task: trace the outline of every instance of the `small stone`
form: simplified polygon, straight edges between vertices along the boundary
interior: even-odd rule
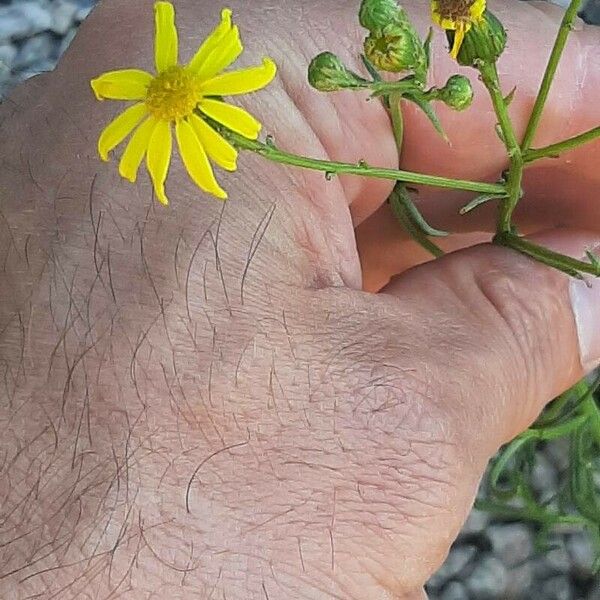
[[[35,34],[50,29],[52,21],[51,14],[49,8],[48,3],[42,0],[29,0],[19,2],[16,4],[22,12],[24,12],[31,26],[30,35]]]
[[[600,0],[589,0],[580,14],[581,16],[586,22],[591,24],[600,25]]]
[[[67,33],[62,40],[58,49],[57,57],[60,58],[64,53],[70,45],[74,38],[77,32],[77,27],[72,27]]]
[[[30,25],[26,17],[22,12],[17,10],[12,6],[5,7],[0,7],[0,42],[5,41],[9,41],[13,39],[18,39],[28,35],[30,30]]]
[[[581,579],[591,579],[594,575],[592,567],[596,557],[595,549],[589,536],[583,534],[571,535],[567,542],[567,548],[573,569],[574,574]]]
[[[568,572],[570,563],[570,558],[566,548],[565,542],[563,538],[557,538],[551,542],[551,548],[542,556],[547,565],[557,573],[564,573]]]
[[[0,62],[0,98],[4,97],[8,90],[10,84],[9,83],[12,78],[12,73],[10,69],[9,69]]]
[[[54,48],[54,39],[50,33],[44,32],[28,39],[21,47],[14,62],[14,70],[22,70],[27,68],[34,63],[43,60],[49,59],[53,52]]]
[[[442,592],[439,596],[439,600],[469,600],[469,594],[467,590],[463,584],[457,581],[452,581],[446,585]]]
[[[540,553],[539,557],[533,561],[533,566],[535,579],[543,581],[554,576],[568,574],[570,571],[570,558],[563,540],[559,538],[552,540],[551,547],[548,551]]]
[[[74,22],[79,9],[78,5],[68,0],[55,0],[52,5],[52,21],[51,30],[58,35],[64,36],[69,30],[73,22]]]
[[[0,7],[0,40],[22,39],[49,29],[52,21],[50,13],[44,3],[33,1],[26,0],[4,7]]]
[[[487,527],[490,521],[490,515],[487,513],[473,508],[458,537],[461,538],[480,535]]]
[[[475,546],[468,544],[467,545],[455,544],[451,549],[445,561],[438,571],[433,575],[429,582],[429,586],[439,589],[448,581],[455,578],[462,579],[465,573],[466,568],[477,554],[478,550]]]
[[[9,44],[0,45],[0,68],[6,69],[10,71],[14,62],[15,58],[17,54],[17,50],[15,46]]]
[[[513,568],[508,571],[508,582],[503,600],[522,600],[526,597],[530,597],[523,594],[532,586],[534,580],[533,573],[533,565],[529,561],[521,565]]]
[[[555,466],[559,473],[564,472],[568,467],[570,463],[569,452],[569,439],[561,438],[550,443],[545,447],[544,451],[546,455]]]
[[[531,476],[531,480],[532,486],[539,496],[542,502],[546,501],[555,494],[558,487],[558,473],[556,467],[544,452],[536,452],[536,457]]]
[[[502,562],[497,558],[491,555],[485,555],[478,564],[466,580],[466,586],[476,600],[494,600],[505,597],[505,593],[508,583],[508,574],[506,569]]]
[[[51,60],[42,60],[36,62],[32,64],[26,69],[22,70],[18,72],[14,75],[14,84],[19,83],[24,81],[34,76],[44,73],[49,72],[53,70],[55,66],[55,61]]]
[[[532,535],[528,527],[521,523],[513,523],[511,524],[503,524],[493,525],[488,528],[487,533],[488,538],[491,542],[494,553],[506,566],[511,567],[521,564],[529,558],[533,552],[533,546]]]
[[[587,599],[585,600],[600,600],[600,581],[599,581],[595,583],[595,584],[589,591],[588,589],[588,594],[585,598]]]
[[[79,7],[75,16],[76,21],[80,22],[85,20],[96,4],[96,0],[77,0],[78,7]]]
[[[540,598],[544,600],[574,600],[575,596],[570,582],[568,578],[563,576],[558,576],[546,580],[541,585],[540,594]]]

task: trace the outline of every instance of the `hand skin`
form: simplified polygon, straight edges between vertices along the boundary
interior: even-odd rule
[[[89,18],[57,70],[22,85],[0,109],[0,258],[0,430],[0,597],[15,599],[151,598],[252,600],[424,598],[424,582],[439,567],[469,510],[485,464],[498,447],[529,425],[547,402],[583,375],[566,277],[507,250],[484,245],[463,249],[441,260],[410,269],[425,259],[389,219],[384,204],[390,183],[348,177],[326,182],[322,175],[273,165],[254,155],[242,156],[237,174],[219,174],[231,197],[224,205],[197,192],[175,159],[168,184],[172,205],[167,209],[154,202],[145,173],[135,186],[119,179],[114,162],[102,164],[94,153],[98,132],[122,106],[93,101],[88,80],[102,71],[126,67],[152,68],[152,2],[145,0],[105,0]],[[243,99],[282,147],[310,155],[393,166],[399,162],[383,107],[356,94],[319,95],[305,84],[306,63],[318,52],[329,48],[353,65],[362,34],[356,23],[356,3],[343,0],[277,2],[230,2],[243,31],[248,64],[269,53],[279,64],[279,77],[269,90]],[[445,147],[419,115],[409,110],[403,166],[439,174],[493,179],[504,163],[485,96],[477,83],[478,100],[470,113],[439,112],[454,145]],[[596,221],[599,144],[530,170],[520,222],[531,232],[562,225],[587,228]],[[599,123],[598,30],[575,33],[536,144],[545,144]],[[508,89],[519,83],[513,113],[521,132],[560,14],[513,2],[493,7],[506,23],[512,40],[500,67]],[[463,195],[423,191],[422,207],[436,225],[462,229],[456,246],[466,246],[493,228],[493,212],[480,211],[470,219],[453,218]],[[216,22],[219,8],[211,2],[176,1],[183,61]],[[547,241],[575,254],[598,242],[598,234],[566,230],[545,235]],[[437,32],[435,78],[441,83],[453,68]],[[407,5],[424,30],[427,15]]]

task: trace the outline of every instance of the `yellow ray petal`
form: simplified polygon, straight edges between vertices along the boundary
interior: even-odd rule
[[[122,177],[134,183],[136,180],[139,167],[147,151],[150,139],[157,122],[153,117],[148,117],[136,130],[130,139],[122,156],[119,165],[119,172]]]
[[[151,74],[138,69],[124,69],[104,73],[90,82],[95,95],[98,100],[110,99],[121,100],[141,100],[146,97],[147,88],[153,78]]]
[[[481,19],[486,9],[486,0],[475,0],[471,6],[469,10],[470,16],[473,21],[477,21]]]
[[[212,194],[219,198],[223,199],[227,199],[227,194],[219,185],[214,176],[214,174],[206,153],[193,128],[186,120],[181,120],[176,123],[176,136],[181,156],[187,171],[195,184],[203,190]]]
[[[146,157],[147,167],[151,177],[156,195],[159,201],[166,206],[169,202],[164,187],[169,168],[172,149],[172,138],[170,124],[168,121],[158,121],[150,137]]]
[[[458,26],[454,35],[453,45],[450,54],[452,58],[456,60],[458,56],[461,46],[464,40],[466,27],[462,26]]]
[[[192,72],[196,72],[205,62],[214,49],[218,47],[224,37],[232,28],[232,24],[231,17],[233,12],[229,9],[223,9],[221,15],[221,22],[205,40],[187,66]]]
[[[248,93],[261,89],[270,83],[273,79],[276,73],[276,65],[270,58],[264,58],[262,66],[252,67],[221,74],[203,83],[201,88],[204,95],[209,95],[224,96]]]
[[[178,56],[178,36],[175,24],[175,13],[173,5],[170,2],[160,1],[155,3],[154,7],[155,15],[155,61],[157,72],[160,73],[177,64]]]
[[[234,26],[223,38],[219,45],[213,49],[204,62],[199,67],[195,73],[200,80],[206,80],[213,77],[231,65],[239,57],[243,50],[237,26]]]
[[[188,120],[202,145],[211,159],[218,165],[224,169],[230,171],[236,170],[237,166],[237,150],[230,144],[216,131],[202,119],[193,113]]]
[[[256,139],[261,129],[261,125],[259,121],[242,108],[225,103],[220,101],[208,99],[203,99],[199,104],[200,110],[209,117],[220,123],[229,129],[250,139]]]
[[[442,19],[438,0],[432,0],[430,4],[431,14],[432,21],[438,25],[442,27]]]
[[[138,103],[128,108],[117,117],[102,131],[98,141],[98,151],[101,158],[106,162],[109,158],[109,152],[112,150],[124,140],[148,112],[145,103]]]

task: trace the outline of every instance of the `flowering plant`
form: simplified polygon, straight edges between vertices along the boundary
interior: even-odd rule
[[[134,102],[102,131],[97,145],[101,158],[107,161],[110,153],[130,136],[119,163],[119,174],[134,183],[144,156],[158,201],[168,204],[165,184],[171,159],[173,130],[184,166],[194,182],[202,190],[224,200],[228,196],[215,177],[212,163],[227,171],[235,171],[240,150],[252,151],[271,161],[324,172],[327,179],[343,173],[396,181],[389,202],[396,217],[413,239],[436,257],[444,254],[434,240],[449,233],[430,226],[413,200],[411,185],[425,185],[474,192],[474,196],[460,211],[463,215],[487,203],[498,203],[498,217],[494,241],[578,279],[600,275],[600,260],[590,252],[585,260],[578,260],[536,244],[519,235],[512,218],[518,203],[527,200],[521,187],[525,167],[543,158],[553,157],[600,138],[600,126],[542,148],[532,146],[554,77],[581,0],[572,0],[564,15],[522,140],[517,137],[508,109],[516,90],[504,93],[496,65],[505,48],[507,35],[501,22],[486,6],[485,0],[431,0],[432,21],[445,32],[451,58],[476,72],[487,90],[497,121],[497,133],[506,150],[506,167],[493,182],[461,180],[429,174],[371,166],[361,160],[351,164],[295,155],[278,148],[270,136],[260,142],[261,123],[243,109],[224,101],[228,97],[257,91],[268,85],[277,73],[274,62],[266,57],[261,65],[239,70],[228,70],[244,50],[230,10],[223,10],[220,23],[185,66],[178,63],[178,42],[173,5],[165,1],[155,3],[155,75],[136,69],[106,72],[90,82],[97,98]],[[581,526],[591,534],[600,557],[600,498],[594,478],[594,463],[600,442],[600,408],[594,396],[600,381],[583,381],[551,403],[534,425],[503,449],[493,462],[487,484],[487,497],[479,507],[505,517],[535,521],[542,537],[558,526]],[[362,57],[365,73],[354,73],[332,52],[319,53],[308,66],[308,82],[317,90],[325,93],[367,91],[386,106],[398,149],[402,149],[404,131],[402,105],[408,101],[423,111],[438,132],[446,137],[434,106],[440,102],[457,111],[468,110],[474,96],[469,78],[459,74],[452,75],[443,87],[428,87],[433,31],[423,39],[413,26],[407,13],[392,0],[361,0],[358,23],[366,30]],[[571,445],[568,484],[552,502],[542,502],[535,493],[529,479],[538,444],[566,437]]]

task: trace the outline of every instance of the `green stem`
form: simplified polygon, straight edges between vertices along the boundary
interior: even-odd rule
[[[589,422],[594,434],[597,443],[600,444],[600,409],[593,395],[589,393],[583,404],[584,413],[582,416]]]
[[[573,410],[573,405],[578,406],[586,397],[594,392],[598,385],[596,382],[593,387],[589,385],[586,379],[582,379],[568,390],[555,399],[537,419],[534,426],[543,427],[551,425],[568,413]],[[565,408],[569,408],[569,411],[565,411]]]
[[[572,0],[564,15],[552,50],[549,59],[531,115],[524,136],[521,146],[523,152],[526,152],[530,147],[537,129],[556,71],[574,21],[579,10],[582,0]]]
[[[257,140],[250,140],[236,133],[220,128],[219,131],[233,144],[238,148],[255,152],[274,162],[291,165],[323,172],[329,175],[349,174],[400,181],[408,183],[432,186],[442,188],[458,189],[470,191],[499,194],[504,193],[504,185],[454,179],[400,170],[386,168],[372,167],[361,162],[357,164],[316,159],[297,155],[280,150],[271,143],[263,143]]]
[[[495,63],[484,63],[479,66],[482,80],[490,95],[504,142],[508,152],[510,163],[506,185],[507,197],[501,202],[498,226],[500,232],[512,232],[512,215],[521,195],[521,185],[523,169],[523,159],[520,147],[509,115],[507,106],[501,91],[498,75]]]
[[[403,144],[404,125],[401,104],[402,94],[399,92],[393,92],[388,96],[389,110],[393,132],[398,152],[399,158],[401,155]]]
[[[420,87],[415,82],[412,78],[408,80],[393,81],[389,82],[380,80],[371,82],[369,82],[365,87],[371,90],[373,96],[377,96],[390,95],[397,92],[400,96],[404,93],[409,91],[413,92],[420,91]]]
[[[562,153],[573,149],[600,137],[600,125],[590,130],[578,135],[548,146],[540,148],[527,150],[523,157],[525,162],[530,162],[548,157],[557,157]]]
[[[558,425],[536,428],[535,426],[527,431],[531,433],[531,437],[541,441],[549,441],[567,436],[585,422],[588,416],[584,415],[578,415],[577,417],[573,418],[566,422]]]
[[[542,263],[562,271],[571,276],[582,279],[581,273],[586,273],[597,277],[600,276],[600,270],[599,266],[594,264],[575,259],[565,255],[555,252],[531,242],[510,232],[505,232],[495,235],[494,242],[503,246],[509,247]]]
[[[534,521],[542,524],[553,525],[575,525],[589,527],[591,521],[583,516],[552,513],[543,509],[537,510],[515,507],[508,505],[485,500],[477,500],[474,508],[494,514],[500,517],[508,518],[517,520]]]

